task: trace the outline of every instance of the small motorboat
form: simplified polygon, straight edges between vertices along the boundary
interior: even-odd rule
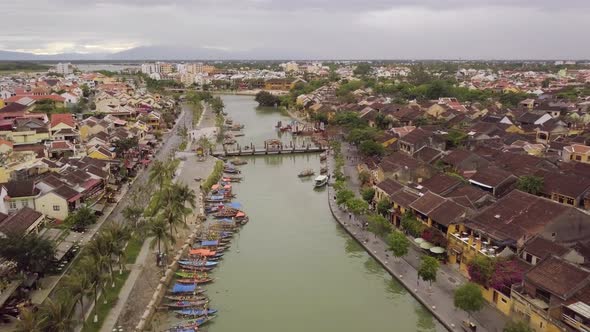
[[[306,169],[304,170],[298,174],[298,177],[307,177],[312,176],[316,173],[312,170],[314,169]]]
[[[204,316],[213,315],[219,310],[215,309],[184,309],[182,310],[177,310],[174,312],[178,315],[176,316],[187,317],[200,317]]]
[[[328,181],[328,177],[324,175],[320,175],[314,179],[314,186],[315,188],[319,188],[324,186],[327,185]]]
[[[178,301],[162,304],[169,309],[173,309],[192,308],[202,308],[206,306],[209,302],[208,300],[203,300],[199,301]]]
[[[208,277],[204,278],[185,278],[177,279],[176,282],[183,284],[193,284],[191,283],[203,284],[212,282],[215,279]]]
[[[168,295],[163,297],[165,298],[165,299],[173,301],[203,301],[208,300],[208,296],[192,295]]]
[[[178,325],[172,327],[165,331],[168,332],[196,332],[198,328],[199,327],[207,323],[216,317],[217,316],[205,316],[207,317],[202,317],[195,320],[186,321],[182,322]]]
[[[248,162],[245,160],[237,158],[234,159],[230,162],[235,166],[239,166],[247,164]]]
[[[178,262],[181,266],[200,267],[213,267],[219,264],[218,262],[208,261],[185,260],[184,260],[179,260]]]

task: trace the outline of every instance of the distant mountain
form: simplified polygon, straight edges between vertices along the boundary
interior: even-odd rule
[[[256,49],[245,51],[234,51],[210,48],[198,47],[166,46],[161,45],[157,46],[142,46],[119,52],[110,54],[94,53],[90,54],[72,53],[66,53],[50,55],[39,55],[31,53],[7,51],[0,50],[0,61],[54,61],[63,60],[67,61],[82,60],[243,60],[262,60],[285,59],[311,59],[310,54],[303,53],[293,50],[267,49]]]

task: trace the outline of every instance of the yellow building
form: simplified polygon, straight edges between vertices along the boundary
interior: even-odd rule
[[[89,149],[88,156],[89,157],[95,159],[107,160],[111,160],[115,158],[115,153],[110,151],[104,147],[100,146],[100,147]]]
[[[0,98],[0,108],[2,108],[6,106],[4,99]]]
[[[573,144],[563,148],[562,158],[564,162],[575,161],[583,163],[590,163],[590,146],[579,144]]]

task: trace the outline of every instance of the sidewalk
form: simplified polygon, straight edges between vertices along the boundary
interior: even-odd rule
[[[143,271],[144,269],[144,265],[149,257],[150,251],[151,238],[147,238],[144,242],[139,254],[136,260],[135,264],[129,265],[126,268],[131,270],[131,271],[125,283],[121,289],[115,306],[111,309],[106,317],[100,330],[102,332],[107,332],[112,331],[116,324],[122,311],[124,308],[137,280]]]
[[[439,321],[452,331],[461,331],[461,322],[468,317],[466,313],[453,306],[454,291],[457,287],[468,281],[457,271],[447,265],[441,265],[437,277],[437,281],[433,283],[430,290],[427,283],[420,281],[417,275],[417,270],[420,265],[420,258],[423,254],[422,250],[415,246],[413,242],[407,255],[398,262],[393,262],[394,258],[389,256],[385,242],[368,231],[363,231],[360,227],[361,222],[364,222],[363,218],[349,221],[349,215],[335,203],[333,189],[329,187],[329,205],[335,219],[393,276],[401,283],[424,305],[436,316]],[[486,303],[481,311],[472,315],[471,320],[476,322],[479,331],[501,332],[509,319],[497,310]],[[349,178],[348,185],[355,193],[359,193],[360,185],[355,167],[355,162],[345,158],[344,174]],[[344,156],[354,156],[348,144],[343,143],[342,148]]]

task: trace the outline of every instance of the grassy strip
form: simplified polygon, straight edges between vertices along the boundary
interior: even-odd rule
[[[93,322],[94,314],[94,309],[89,316],[81,332],[99,332],[108,314],[118,299],[119,294],[121,289],[128,277],[130,273],[129,271],[124,271],[120,276],[117,272],[115,275],[115,288],[111,287],[110,282],[107,286],[99,299],[97,304],[98,322],[96,323]],[[106,296],[107,303],[105,305],[104,300]]]
[[[218,182],[221,178],[223,174],[224,164],[224,162],[220,160],[219,159],[216,163],[212,172],[207,179],[203,184],[203,186],[202,190],[206,193],[210,190],[212,186]]]
[[[179,151],[185,151],[187,147],[187,143],[188,144],[186,140],[183,140],[179,146]]]
[[[192,107],[193,115],[193,120],[192,118],[193,124],[193,126],[197,126],[198,123],[203,113],[203,107],[201,103],[200,102],[195,104],[191,103]]]
[[[137,234],[131,238],[127,245],[126,250],[126,261],[125,259],[126,264],[134,264],[136,260],[143,245],[143,240],[144,242],[145,238],[140,238]]]

